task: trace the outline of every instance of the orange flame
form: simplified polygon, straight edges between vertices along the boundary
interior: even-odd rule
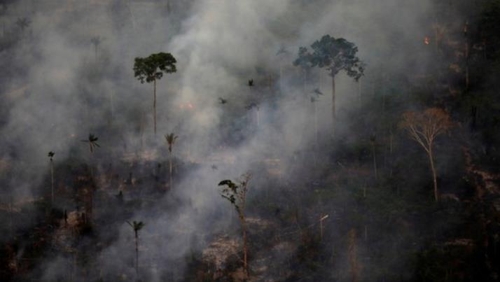
[[[184,104],[180,104],[179,107],[181,109],[186,109],[190,110],[194,109],[194,107],[192,103],[188,102]]]

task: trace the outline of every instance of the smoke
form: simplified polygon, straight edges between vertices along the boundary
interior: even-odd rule
[[[115,232],[108,243],[98,255],[99,271],[109,278],[120,273],[133,277],[133,231],[124,219],[144,221],[146,226],[140,233],[142,265],[153,261],[156,265],[140,270],[157,282],[167,273],[180,277],[184,269],[184,259],[190,252],[199,251],[208,244],[214,234],[223,233],[235,226],[234,217],[228,216],[231,206],[218,196],[217,183],[223,179],[234,179],[246,171],[254,172],[250,185],[255,195],[269,188],[260,180],[264,158],[281,159],[282,173],[301,170],[294,168],[311,165],[293,163],[297,155],[314,151],[316,129],[323,138],[330,130],[330,79],[325,70],[312,70],[312,79],[303,85],[301,71],[291,65],[299,46],[309,46],[325,34],[348,39],[359,47],[359,56],[367,65],[366,77],[361,79],[363,93],[359,94],[357,84],[342,74],[337,80],[339,122],[337,132],[346,139],[352,133],[347,118],[352,110],[359,107],[357,95],[365,95],[378,73],[389,74],[403,70],[418,71],[427,63],[419,51],[423,36],[422,25],[431,9],[428,1],[369,1],[307,1],[287,0],[265,1],[231,1],[227,0],[147,2],[142,1],[59,1],[59,5],[39,0],[35,6],[31,1],[19,1],[9,7],[2,19],[5,28],[21,37],[15,50],[2,51],[2,57],[10,57],[13,65],[20,66],[19,75],[9,80],[3,78],[2,99],[10,107],[3,109],[0,148],[0,156],[8,165],[9,180],[3,192],[15,203],[27,197],[45,197],[49,168],[48,151],[55,151],[55,164],[77,159],[84,163],[93,162],[99,165],[99,173],[103,174],[108,163],[118,163],[124,155],[148,155],[153,162],[164,163],[168,158],[163,135],[172,132],[179,136],[174,152],[176,160],[185,159],[195,163],[175,179],[173,189],[153,205],[145,204],[132,214],[116,217],[123,221],[114,223],[105,232]],[[172,53],[178,62],[178,73],[165,75],[157,84],[158,134],[154,136],[152,128],[152,84],[142,84],[132,76],[133,59],[162,51]],[[58,257],[47,263],[44,279],[51,280],[67,270],[60,266],[72,259]],[[310,97],[314,88],[319,88],[324,94],[317,103],[317,130],[311,123],[310,116],[314,114]],[[89,154],[85,140],[90,132],[97,135],[101,146],[94,154]],[[30,19],[32,24],[24,31],[18,31],[14,20],[23,17]],[[121,182],[127,177],[132,166],[121,165]],[[282,46],[290,53],[284,57],[276,54]],[[292,179],[309,178],[301,174],[283,176]],[[100,37],[98,47],[91,44],[91,37]],[[134,190],[146,189],[150,182],[145,181]],[[118,193],[118,186],[109,188],[109,193]],[[55,175],[60,187],[63,176]],[[248,80],[254,80],[255,86],[248,86]],[[142,175],[154,173],[152,169]],[[141,172],[134,171],[134,178]],[[416,54],[413,60],[408,54]]]

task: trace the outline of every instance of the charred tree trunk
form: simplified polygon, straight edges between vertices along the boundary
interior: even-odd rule
[[[359,267],[357,259],[357,248],[356,235],[356,231],[354,228],[349,231],[348,236],[348,255],[350,267],[351,281],[354,282],[358,282],[359,280]]]
[[[172,176],[173,172],[172,159],[172,153],[170,153],[169,164],[169,189],[172,189]]]
[[[154,94],[153,111],[154,127],[154,133],[156,136],[156,78],[153,82],[154,88]]]
[[[139,257],[138,240],[138,231],[135,231],[135,247],[136,257],[135,264],[136,272],[136,276],[137,280],[139,276],[139,265],[138,260],[139,262]]]
[[[247,234],[247,230],[246,221],[244,217],[242,218],[241,219],[242,226],[243,246],[243,266],[246,279],[250,278],[249,277],[248,260],[248,249]]]
[[[377,163],[376,156],[376,152],[375,141],[373,141],[371,142],[372,148],[373,162],[373,166],[375,178],[377,181],[378,177]]]
[[[53,161],[51,158],[50,162],[51,168],[51,206],[55,205],[54,204],[54,174]]]
[[[336,106],[335,102],[336,98],[335,85],[335,77],[336,76],[332,75],[332,136],[334,136],[336,124]]]

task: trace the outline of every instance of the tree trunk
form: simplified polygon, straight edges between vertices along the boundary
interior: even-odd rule
[[[139,252],[138,247],[138,233],[139,232],[135,231],[135,243],[136,259],[136,266],[135,264],[136,272],[136,278],[138,279],[139,276],[138,269]]]
[[[375,142],[372,142],[372,150],[373,160],[373,164],[375,179],[379,179],[378,178],[377,164],[376,157],[375,146]]]
[[[348,257],[350,266],[351,282],[358,282],[359,280],[359,269],[357,257],[357,248],[356,235],[356,231],[353,227],[348,233]]]
[[[362,102],[361,95],[361,80],[359,80],[357,81],[358,95],[358,105],[360,108],[361,104],[361,100]]]
[[[55,205],[54,204],[54,173],[53,162],[51,158],[50,162],[51,168],[51,206]]]
[[[261,127],[260,126],[260,110],[258,105],[256,108],[256,118],[257,128]]]
[[[248,253],[247,234],[247,228],[245,218],[241,218],[242,223],[243,241],[243,265],[244,269],[245,277],[247,280],[249,278],[248,259]]]
[[[317,101],[315,101],[313,102],[314,110],[314,122],[315,140],[315,144],[317,150],[318,148],[318,123],[317,106]]]
[[[283,92],[283,78],[282,63],[280,63],[280,74],[279,87],[280,93],[282,96]]]
[[[172,189],[172,176],[173,172],[172,161],[172,153],[170,153],[169,164],[169,189]]]
[[[114,92],[110,91],[110,119],[109,124],[112,124],[114,115],[114,106],[113,97],[113,93]]]
[[[432,144],[430,144],[429,147],[428,155],[429,155],[430,164],[432,173],[434,190],[434,195],[435,201],[437,204],[438,200],[438,192],[437,181],[437,177],[433,159]]]
[[[154,133],[156,136],[156,79],[152,82],[154,82],[154,97],[153,110],[154,126]]]
[[[315,101],[313,102],[314,110],[314,134],[315,138],[314,157],[314,164],[316,168],[318,162],[317,157],[319,149],[318,140],[318,125],[317,106],[317,101]]]
[[[336,95],[335,90],[335,78],[332,74],[332,136],[334,136],[335,129],[336,123],[336,110],[335,99]]]

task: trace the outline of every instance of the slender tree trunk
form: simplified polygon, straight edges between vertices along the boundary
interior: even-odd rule
[[[114,108],[113,93],[114,92],[110,91],[110,123],[109,121],[110,125],[113,121],[114,113]]]
[[[336,98],[335,85],[335,78],[332,74],[332,136],[334,136],[336,124],[336,106],[335,102]]]
[[[432,173],[434,190],[434,195],[435,201],[437,204],[438,200],[438,196],[437,177],[433,159],[432,143],[429,146],[428,156],[429,155],[430,164]]]
[[[361,104],[361,100],[362,102],[361,95],[361,80],[359,80],[357,81],[358,95],[358,105],[360,108]]]
[[[324,240],[323,239],[324,229],[323,222],[324,218],[322,217],[324,217],[323,213],[320,213],[320,221],[319,219],[320,223],[320,241]]]
[[[260,126],[260,110],[258,105],[256,108],[256,110],[257,128],[261,127]]]
[[[314,106],[314,124],[315,138],[314,157],[314,165],[317,166],[317,161],[318,163],[317,157],[319,148],[318,141],[318,126],[317,107],[317,101],[315,101],[313,102]]]
[[[242,217],[241,220],[242,224],[243,246],[243,263],[244,271],[246,279],[250,278],[249,277],[248,260],[248,249],[247,234],[247,230],[246,221],[244,217]]]
[[[435,33],[435,49],[437,55],[439,50],[438,36],[439,38],[438,31],[438,24],[436,20],[435,25],[434,31]]]
[[[13,228],[13,200],[14,202],[13,197],[12,195],[10,200],[9,207],[9,235],[12,236],[14,235]]]
[[[314,106],[314,122],[315,140],[315,144],[317,150],[318,144],[318,124],[317,107],[317,102],[315,101],[313,102]]]
[[[73,256],[73,260],[72,275],[71,274],[72,278],[71,281],[76,281],[77,264],[77,253],[75,249]]]
[[[135,231],[135,243],[136,259],[135,264],[136,272],[136,276],[137,280],[139,276],[139,265],[138,260],[139,262],[139,257],[138,240],[138,233],[139,232]]]
[[[152,82],[154,82],[154,99],[153,108],[154,124],[154,133],[156,136],[156,79]]]
[[[356,282],[359,281],[359,269],[357,257],[357,249],[356,234],[356,230],[353,228],[349,231],[348,236],[348,255],[350,267],[351,279],[352,282]]]
[[[50,162],[51,168],[51,206],[55,205],[54,204],[54,174],[53,161],[51,158]]]
[[[173,172],[172,159],[172,153],[170,153],[169,164],[169,189],[172,189],[172,176]]]
[[[373,160],[373,164],[375,179],[379,179],[378,178],[377,163],[375,149],[375,142],[371,142],[372,144],[372,150]]]
[[[280,65],[280,77],[279,84],[280,94],[283,94],[283,74],[282,67],[283,69],[281,62]]]

